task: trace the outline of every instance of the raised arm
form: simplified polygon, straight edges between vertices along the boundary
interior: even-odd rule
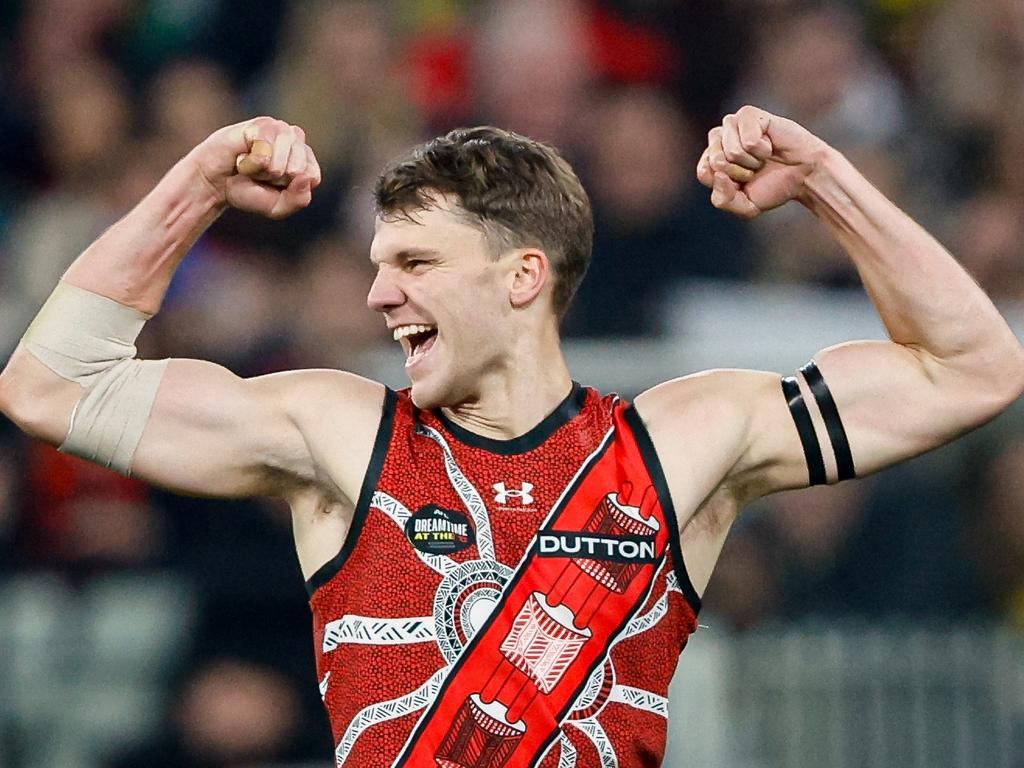
[[[984,292],[940,244],[869,183],[844,157],[795,122],[746,106],[709,133],[709,145],[698,164],[698,178],[710,188],[713,205],[748,219],[795,199],[815,215],[850,255],[887,329],[889,342],[850,342],[818,352],[813,366],[794,373],[784,385],[777,373],[723,372],[671,382],[639,397],[636,405],[655,430],[667,435],[667,428],[684,428],[700,403],[720,410],[723,437],[716,468],[741,502],[772,491],[869,473],[941,445],[993,418],[1016,400],[1024,389],[1024,349]]]
[[[179,161],[138,205],[79,256],[28,330],[0,377],[0,409],[27,432],[74,453],[167,487],[193,493],[233,496],[283,491],[286,485],[312,479],[315,465],[300,428],[302,389],[323,390],[318,382],[329,374],[295,374],[244,380],[212,363],[186,360],[136,361],[134,342],[146,319],[158,311],[175,269],[198,238],[227,206],[279,219],[307,205],[320,178],[319,166],[300,128],[269,118],[257,118],[219,130]],[[352,385],[362,397],[374,398],[372,385],[356,380]]]

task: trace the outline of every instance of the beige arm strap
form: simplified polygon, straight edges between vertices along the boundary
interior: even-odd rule
[[[74,382],[86,390],[72,413],[70,429],[60,450],[94,461],[124,474],[130,474],[132,458],[140,441],[168,361],[140,361],[133,358],[136,353],[135,341],[149,316],[112,300],[61,281],[21,340],[25,348],[58,376]]]

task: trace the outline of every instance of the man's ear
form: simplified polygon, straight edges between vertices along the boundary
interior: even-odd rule
[[[539,249],[518,249],[509,280],[510,284],[509,291],[510,302],[513,308],[521,308],[527,306],[536,298],[551,279],[551,266],[547,255]]]

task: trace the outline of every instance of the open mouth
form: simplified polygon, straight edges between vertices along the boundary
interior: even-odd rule
[[[436,326],[419,324],[402,326],[393,330],[393,338],[401,343],[406,353],[407,359],[405,364],[407,368],[420,360],[427,355],[435,343],[438,333]]]

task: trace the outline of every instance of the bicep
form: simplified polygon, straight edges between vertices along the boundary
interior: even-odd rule
[[[863,341],[844,344],[822,351],[815,358],[822,377],[830,392],[848,440],[857,475],[869,474],[937,447],[982,424],[994,414],[984,387],[980,387],[961,371],[951,369],[925,352],[891,342]],[[823,444],[827,456],[832,445],[826,437]],[[818,424],[824,421],[819,408],[815,416]],[[812,408],[821,399],[814,396]]]
[[[163,376],[131,465],[133,476],[175,491],[209,496],[232,497],[278,493],[293,483],[313,479],[313,463],[301,431],[288,414],[285,393],[288,379],[278,375],[244,379],[218,365],[200,360],[171,360]]]
[[[678,511],[693,510],[718,489],[726,488],[736,499],[738,508],[758,497],[778,491],[805,487],[820,482],[834,482],[844,476],[863,476],[942,445],[989,419],[997,411],[990,388],[918,350],[891,342],[860,341],[829,348],[813,357],[821,379],[813,389],[805,373],[780,374],[760,371],[730,370],[709,371],[664,383],[636,398],[667,472]]]

